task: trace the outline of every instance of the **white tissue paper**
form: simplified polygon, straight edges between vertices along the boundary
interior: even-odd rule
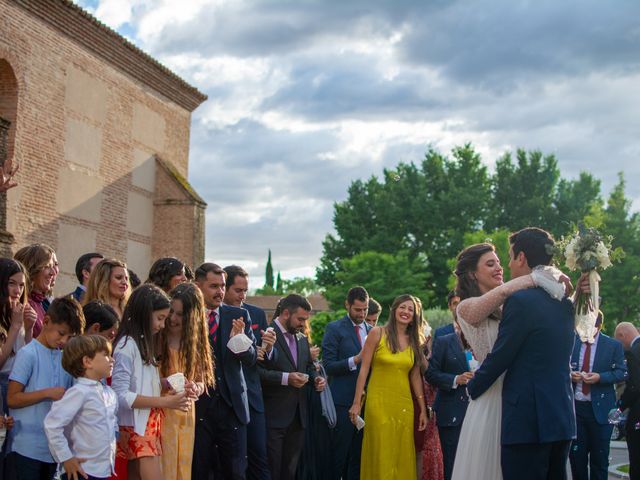
[[[179,393],[183,392],[185,387],[185,377],[183,373],[179,372],[167,377],[167,381],[176,392]]]
[[[233,353],[237,354],[245,352],[252,346],[252,342],[250,338],[244,333],[240,333],[230,338],[229,343],[228,341],[227,346]]]

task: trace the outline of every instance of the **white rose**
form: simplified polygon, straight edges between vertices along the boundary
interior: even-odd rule
[[[596,249],[596,254],[599,264],[602,269],[605,269],[612,265],[610,260],[608,251],[603,242],[599,242]]]
[[[576,269],[577,263],[577,256],[575,251],[578,239],[575,236],[567,245],[565,249],[566,266],[572,271]]]

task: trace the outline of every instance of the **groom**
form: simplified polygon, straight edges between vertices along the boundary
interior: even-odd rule
[[[493,349],[468,385],[468,391],[472,399],[478,398],[505,372],[502,397],[501,463],[504,480],[549,479],[565,479],[567,461],[571,440],[576,436],[576,428],[570,372],[570,361],[574,339],[574,324],[572,304],[566,299],[560,302],[552,298],[540,287],[515,292],[504,304],[498,336]],[[509,266],[512,278],[529,274],[537,265],[549,265],[552,257],[547,248],[555,243],[549,233],[537,228],[526,228],[510,235]]]

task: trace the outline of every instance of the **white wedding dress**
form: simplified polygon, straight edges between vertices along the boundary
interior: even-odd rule
[[[491,387],[475,400],[470,400],[464,419],[458,444],[452,476],[452,480],[502,480],[500,456],[501,445],[502,397],[503,373]],[[468,298],[461,302],[457,309],[457,318],[467,341],[471,347],[475,358],[480,365],[492,349],[498,335],[499,321],[487,317],[499,309],[509,296],[519,290],[536,286],[540,286],[556,299],[562,299],[564,295],[564,285],[558,282],[560,272],[553,267],[536,268],[532,274],[516,278],[479,297]]]

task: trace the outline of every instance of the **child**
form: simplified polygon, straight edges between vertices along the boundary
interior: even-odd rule
[[[187,411],[191,405],[191,401],[184,392],[160,396],[161,388],[156,351],[156,336],[162,329],[170,307],[170,300],[163,291],[152,285],[146,284],[137,288],[130,297],[123,314],[123,320],[116,338],[114,352],[115,363],[112,379],[112,387],[117,393],[119,404],[118,416],[120,429],[117,456],[128,459],[128,480],[163,480],[159,456],[162,452],[160,441],[160,435],[163,412],[162,408],[180,409]]]
[[[114,341],[118,329],[119,321],[118,316],[114,308],[110,305],[99,300],[93,300],[84,305],[83,310],[86,324],[85,335],[91,335],[95,334],[103,336],[110,342]]]
[[[44,422],[44,428],[47,436],[49,447],[56,461],[63,464],[67,479],[107,480],[113,471],[116,446],[115,435],[117,424],[116,414],[118,405],[115,391],[99,382],[105,378],[111,376],[113,365],[110,343],[101,335],[86,335],[73,338],[65,346],[62,357],[62,367],[78,380],[76,384],[66,391],[62,399],[54,402]]]
[[[174,288],[170,293],[171,301],[170,315],[161,334],[161,373],[164,378],[178,372],[183,373],[187,381],[185,387],[192,399],[196,399],[205,391],[206,387],[213,386],[214,382],[212,357],[208,337],[208,331],[203,297],[200,291],[194,284],[182,283]],[[166,480],[191,480],[191,474],[195,429],[195,407],[187,412],[172,410],[166,412],[162,427],[162,469]]]
[[[9,379],[7,399],[15,424],[11,432],[15,462],[18,480],[36,480],[53,478],[56,468],[56,464],[49,450],[43,426],[44,420],[51,407],[52,402],[61,399],[66,389],[73,385],[73,379],[62,367],[61,360],[62,354],[61,350],[71,337],[81,334],[84,327],[84,317],[79,304],[75,300],[67,298],[58,298],[53,301],[44,317],[42,329],[36,340],[31,342],[19,350]]]

